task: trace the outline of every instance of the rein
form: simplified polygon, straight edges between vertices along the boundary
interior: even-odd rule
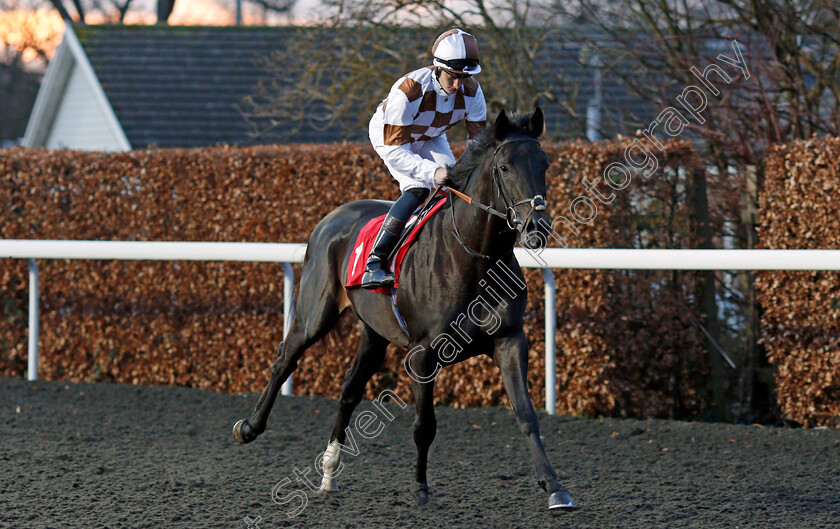
[[[501,197],[505,205],[505,211],[501,212],[492,206],[484,204],[463,193],[452,188],[448,188],[450,194],[454,194],[469,204],[497,217],[505,219],[510,231],[516,230],[522,232],[535,211],[543,211],[546,207],[546,199],[541,195],[536,195],[532,198],[528,198],[514,202],[509,198],[501,181],[498,164],[494,159],[503,146],[514,143],[533,142],[539,144],[539,141],[531,137],[518,137],[505,140],[496,147],[493,154],[494,162],[492,172],[494,182],[497,187],[497,196]],[[454,213],[454,207],[451,208],[453,228],[452,232],[462,246],[469,254],[486,260],[494,257],[473,250],[469,248],[466,242],[461,236],[456,223]],[[523,221],[518,218],[515,208],[524,204],[530,204],[531,208]],[[509,254],[514,250],[512,249],[503,255],[495,257],[501,257]]]

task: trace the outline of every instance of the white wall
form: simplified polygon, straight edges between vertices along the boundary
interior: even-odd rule
[[[66,148],[84,150],[111,151],[123,151],[122,146],[110,128],[105,114],[96,99],[94,89],[88,78],[83,75],[81,68],[74,64],[61,100],[58,105],[52,128],[44,146],[51,149]]]

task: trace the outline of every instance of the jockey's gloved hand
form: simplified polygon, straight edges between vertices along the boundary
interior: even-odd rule
[[[448,178],[448,170],[444,167],[439,167],[434,174],[434,180],[436,185],[444,185]]]

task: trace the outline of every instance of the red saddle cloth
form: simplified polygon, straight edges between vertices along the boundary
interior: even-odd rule
[[[345,287],[351,287],[360,286],[366,263],[372,249],[376,237],[386,216],[386,214],[372,219],[363,227],[356,239],[353,252],[348,264]],[[419,234],[423,226],[447,201],[447,197],[442,197],[434,204],[424,216],[417,220],[408,236],[403,242],[391,262],[390,267],[395,276],[395,283],[394,288],[398,288],[402,261],[411,245]],[[385,294],[390,294],[390,288],[378,288],[373,291]]]

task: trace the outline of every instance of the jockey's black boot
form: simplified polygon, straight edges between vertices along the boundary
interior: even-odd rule
[[[389,214],[385,219],[375,241],[374,246],[367,262],[365,272],[362,278],[361,287],[368,289],[393,286],[395,280],[394,274],[388,269],[389,257],[393,251],[405,226],[405,222]]]

